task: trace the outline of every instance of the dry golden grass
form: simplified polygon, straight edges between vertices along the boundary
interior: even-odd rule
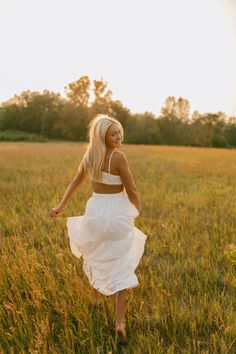
[[[102,307],[95,311],[90,308],[91,289],[81,267],[82,259],[78,260],[71,254],[66,229],[66,216],[83,214],[86,201],[91,193],[89,183],[84,183],[57,219],[51,219],[48,215],[49,210],[59,202],[76,171],[85,148],[85,144],[67,143],[1,143],[0,148],[0,204],[1,259],[0,276],[1,296],[0,307],[0,353],[114,353],[119,352],[139,354],[174,353],[236,353],[236,178],[236,150],[156,146],[124,146],[141,196],[142,210],[136,224],[148,237],[144,254],[136,273],[141,285],[129,291],[127,307],[127,332],[130,344],[125,348],[116,348],[114,336],[114,303],[106,296]]]

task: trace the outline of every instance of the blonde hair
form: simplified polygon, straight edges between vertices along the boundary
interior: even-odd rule
[[[89,144],[87,150],[84,155],[83,160],[84,167],[89,173],[91,179],[95,180],[99,180],[101,175],[102,167],[104,162],[106,151],[105,137],[108,129],[112,124],[116,123],[120,126],[121,130],[122,138],[123,140],[123,128],[120,122],[114,118],[103,114],[98,114],[89,124]]]

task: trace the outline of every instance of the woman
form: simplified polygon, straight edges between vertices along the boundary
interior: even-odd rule
[[[87,201],[85,215],[67,218],[67,225],[71,251],[78,258],[83,257],[83,269],[93,288],[93,304],[98,305],[101,301],[101,294],[116,296],[116,331],[120,342],[127,342],[125,327],[125,309],[127,289],[139,286],[138,280],[134,272],[144,251],[146,236],[134,226],[134,219],[139,215],[140,201],[138,191],[131,173],[127,159],[124,153],[116,150],[122,146],[123,129],[119,121],[106,115],[98,115],[89,124],[89,145],[76,174],[66,191],[59,205],[50,211],[50,216],[55,217],[59,214],[71,197],[76,188],[80,186],[86,175],[88,175],[93,191],[92,197]]]

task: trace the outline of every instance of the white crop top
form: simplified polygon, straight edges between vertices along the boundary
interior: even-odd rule
[[[119,175],[115,175],[110,173],[111,158],[114,151],[115,150],[113,150],[110,156],[109,160],[108,173],[103,171],[101,171],[101,177],[97,182],[109,185],[123,185],[121,178]]]

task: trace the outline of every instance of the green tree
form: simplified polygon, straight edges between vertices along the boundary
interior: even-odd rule
[[[129,143],[144,144],[158,144],[161,140],[160,136],[160,132],[156,117],[152,113],[148,112],[144,112],[143,114],[136,114],[130,117],[126,124],[126,129],[125,142]]]
[[[225,130],[225,136],[230,147],[236,147],[236,117],[230,117]]]
[[[129,109],[124,106],[121,101],[117,100],[116,101],[112,101],[110,102],[112,111],[112,116],[121,122],[121,123],[125,130],[127,123],[131,117],[131,113]]]
[[[103,79],[99,79],[101,80],[95,80],[93,81],[93,85],[94,101],[92,102],[91,109],[91,115],[93,116],[97,114],[103,114],[101,113],[107,114],[112,116],[114,113],[112,107],[112,91],[107,89],[107,82],[104,82]]]
[[[177,101],[174,96],[170,96],[166,98],[164,105],[161,109],[161,116],[166,117],[175,117],[185,122],[188,121],[189,117],[190,105],[188,100],[181,97],[179,97]]]
[[[90,88],[91,84],[90,80],[88,76],[82,76],[80,79],[69,84],[65,88],[65,92],[67,97],[70,102],[77,106],[88,106],[89,102],[90,94]]]

